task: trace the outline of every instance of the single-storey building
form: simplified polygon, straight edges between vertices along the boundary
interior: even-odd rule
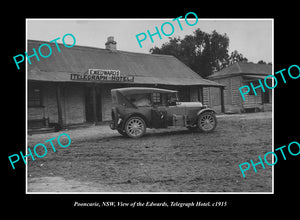
[[[94,123],[111,120],[111,109],[112,105],[111,94],[111,89],[125,87],[139,86],[154,87],[179,90],[179,98],[183,101],[203,101],[203,88],[208,87],[213,87],[224,89],[222,85],[216,82],[204,79],[176,58],[169,55],[160,55],[121,51],[116,49],[116,42],[113,37],[109,37],[104,49],[82,46],[74,46],[70,48],[65,47],[61,44],[59,53],[54,43],[32,40],[27,41],[28,54],[34,48],[38,49],[41,45],[46,43],[50,45],[52,49],[52,55],[47,58],[42,58],[38,61],[33,57],[30,64],[27,65],[27,87],[28,91],[27,102],[28,107],[27,112],[28,128],[43,127],[54,125],[65,126],[90,122]]]
[[[244,95],[245,99],[244,101],[240,93],[239,88],[247,84],[251,89],[250,83],[252,83],[255,87],[259,85],[258,81],[260,78],[263,85],[264,83],[264,78],[268,75],[272,75],[272,65],[266,64],[257,64],[249,62],[237,62],[215,73],[208,77],[208,79],[216,82],[221,84],[225,86],[224,93],[224,98],[225,112],[232,113],[238,113],[248,111],[272,111],[272,90],[266,88],[264,93],[261,88],[257,88],[256,91],[257,95],[255,95],[252,89],[249,93]],[[218,89],[210,88],[204,88],[204,102],[212,107],[217,111],[221,111],[220,91]],[[267,79],[267,84],[271,86],[272,82],[270,78]]]

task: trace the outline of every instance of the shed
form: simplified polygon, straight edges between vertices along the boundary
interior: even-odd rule
[[[264,93],[261,88],[256,89],[257,95],[254,94],[252,89],[248,94],[245,94],[245,101],[243,100],[239,90],[240,87],[247,85],[251,88],[250,85],[251,82],[257,86],[259,82],[257,81],[260,79],[262,83],[264,78],[268,75],[272,75],[272,65],[266,64],[257,64],[249,62],[237,62],[215,73],[208,77],[208,79],[224,85],[226,86],[224,90],[224,98],[225,112],[232,113],[237,113],[251,111],[272,111],[272,90],[266,89]],[[220,95],[220,91],[213,88],[204,88],[204,103],[205,103],[220,111],[221,103],[219,99]],[[272,81],[268,78],[267,82],[271,87]]]

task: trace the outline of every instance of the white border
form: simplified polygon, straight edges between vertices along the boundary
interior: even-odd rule
[[[28,168],[27,167],[27,158],[26,156],[25,177],[26,184],[25,191],[26,194],[180,194],[214,194],[212,195],[219,194],[274,194],[274,166],[272,166],[272,192],[28,192],[27,181]],[[250,21],[272,21],[272,73],[274,76],[274,18],[252,18],[254,19],[233,18],[219,19],[221,18],[213,19],[200,19],[199,17],[198,21],[223,20],[233,21],[237,21],[241,20],[245,21],[249,20]],[[30,18],[26,18],[25,22],[26,26],[25,31],[26,35],[25,39],[25,47],[27,51],[27,21],[30,20],[169,20],[175,18],[168,18],[170,19],[165,18],[145,19],[100,19],[80,18],[64,19],[66,18],[58,19],[60,18],[50,19],[46,19],[40,18],[36,19]],[[26,129],[25,133],[26,139],[26,155],[28,150],[28,142],[27,138],[28,134],[27,135],[28,127],[27,119],[28,113],[27,101],[28,96],[27,91],[28,93],[27,66],[27,61],[25,65],[26,80],[25,85],[26,85],[25,92],[25,101],[26,99],[25,106],[26,110],[25,111],[26,115],[25,119]],[[272,150],[274,153],[274,88],[272,91]],[[272,157],[272,163],[274,163],[274,157]],[[193,20],[192,18],[188,20]]]

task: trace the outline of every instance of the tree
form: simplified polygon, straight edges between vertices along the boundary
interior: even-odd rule
[[[261,60],[256,63],[258,64],[267,64],[265,61]]]
[[[203,32],[199,28],[193,32],[193,35],[187,35],[182,39],[178,37],[170,37],[169,42],[165,43],[159,48],[157,47],[151,48],[149,52],[153,54],[162,54],[173,55],[184,63],[201,76],[205,78],[210,75],[215,71],[218,71],[223,68],[235,61],[247,60],[243,55],[234,50],[229,57],[228,51],[229,41],[228,35],[224,34],[220,34],[215,30],[210,33]]]
[[[246,62],[249,60],[246,58],[240,53],[236,50],[235,49],[232,53],[231,51],[231,54],[229,58],[228,59],[228,64],[226,65],[230,65],[236,62],[238,62],[242,61]]]

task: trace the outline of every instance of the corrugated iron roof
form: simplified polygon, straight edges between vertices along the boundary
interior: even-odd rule
[[[257,75],[261,75],[265,76],[273,74],[272,73],[272,65],[266,64],[258,64],[247,62],[237,62],[233,64],[217,72],[216,72],[207,78],[212,79],[223,78],[232,76],[237,75],[250,75],[248,74]]]
[[[246,74],[248,75],[243,75],[243,78],[248,79],[263,79],[267,76],[265,75],[258,75]]]
[[[32,47],[37,51],[41,44],[47,43],[52,49],[52,55],[47,58],[40,57],[40,61],[37,61],[35,57],[31,57],[31,64],[27,64],[28,70],[28,80],[59,82],[77,82],[70,79],[70,74],[83,74],[89,69],[99,69],[120,70],[121,75],[126,76],[134,76],[134,83],[141,84],[183,85],[223,86],[222,85],[212,81],[204,79],[176,58],[169,55],[143,54],[143,53],[128,52],[116,50],[112,51],[107,49],[103,49],[83,46],[75,46],[71,48],[67,48],[62,44],[58,44],[61,52],[58,52],[55,43],[51,43],[42,41],[28,40],[28,55],[32,55]],[[103,83],[103,81],[91,81],[98,83]],[[48,52],[45,48],[45,56]],[[107,83],[114,83],[112,82],[104,82]]]

